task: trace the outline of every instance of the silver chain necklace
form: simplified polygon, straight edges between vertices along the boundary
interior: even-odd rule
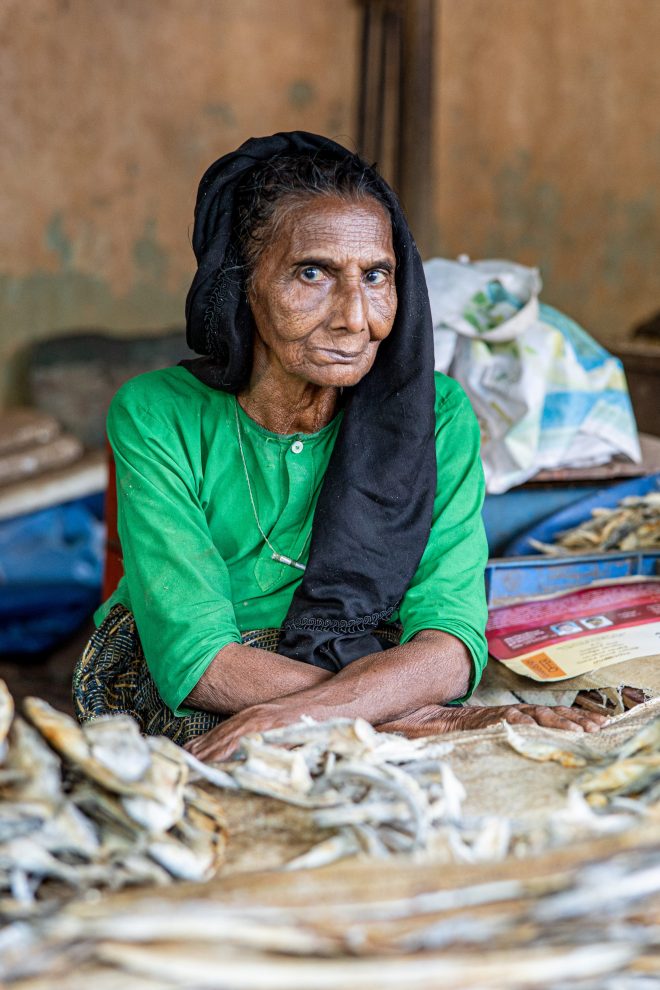
[[[305,565],[277,551],[268,538],[263,529],[260,523],[248,471],[243,447],[241,430],[238,409],[238,401],[236,396],[234,396],[234,407],[236,427],[239,448],[250,500],[256,524],[260,534],[268,547],[272,552],[272,559],[282,564],[287,565],[305,572]]]

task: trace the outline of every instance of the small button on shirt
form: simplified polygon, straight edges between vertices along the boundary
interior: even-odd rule
[[[304,448],[303,443],[299,440],[297,440],[292,443],[290,450],[295,454],[298,454],[302,452]]]

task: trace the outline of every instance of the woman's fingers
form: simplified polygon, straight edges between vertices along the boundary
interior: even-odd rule
[[[195,738],[187,743],[184,748],[201,761],[212,761],[219,762],[228,758],[238,746],[240,738],[234,738],[218,731],[221,727],[219,726],[202,735]]]
[[[581,725],[588,732],[598,731],[608,720],[608,716],[576,707],[570,707],[558,706],[552,710],[559,714],[572,722]]]
[[[505,721],[512,724],[534,724],[536,720],[532,715],[517,707],[511,706],[507,708],[506,707],[499,717],[493,719],[493,721]]]
[[[563,706],[545,706],[521,704],[508,706],[486,707],[470,707],[454,710],[460,712],[453,725],[449,724],[443,731],[454,729],[471,729],[487,727],[505,721],[511,724],[537,724],[545,727],[576,732],[597,732],[607,720],[606,716],[587,711],[582,709]]]
[[[591,732],[598,731],[607,720],[605,716],[586,711],[582,709],[563,706],[524,706],[524,710],[528,712],[536,723],[545,727],[560,729],[565,731],[584,732]]]
[[[578,708],[562,706],[521,705],[486,707],[459,707],[427,706],[402,718],[378,727],[385,731],[398,731],[414,737],[461,730],[480,729],[505,721],[511,724],[537,724],[545,727],[575,732],[597,732],[607,720],[606,716]],[[271,711],[256,709],[246,710],[186,744],[185,748],[200,760],[219,762],[226,760],[234,753],[246,733],[259,731],[296,721],[298,716],[275,717]]]
[[[186,747],[194,756],[203,761],[221,762],[229,758],[238,747],[243,736],[287,725],[299,720],[300,714],[292,708],[275,702],[271,704],[256,705],[245,709],[229,718],[206,733],[190,741]]]
[[[546,727],[560,729],[566,731],[574,731],[581,732],[585,731],[586,723],[576,718],[571,716],[570,710],[555,708],[548,706],[534,706],[533,715],[534,721],[539,725]]]

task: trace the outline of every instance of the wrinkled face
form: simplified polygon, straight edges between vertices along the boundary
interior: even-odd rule
[[[390,333],[396,313],[395,262],[390,217],[382,205],[372,198],[350,202],[330,196],[314,197],[290,208],[281,216],[276,235],[259,256],[248,290],[248,298],[258,331],[269,360],[278,363],[285,372],[305,381],[327,386],[353,386],[372,368],[379,344]]]

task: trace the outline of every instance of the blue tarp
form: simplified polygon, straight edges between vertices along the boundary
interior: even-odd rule
[[[35,653],[50,649],[76,629],[100,602],[104,554],[103,496],[97,495],[0,522],[0,653]]]

